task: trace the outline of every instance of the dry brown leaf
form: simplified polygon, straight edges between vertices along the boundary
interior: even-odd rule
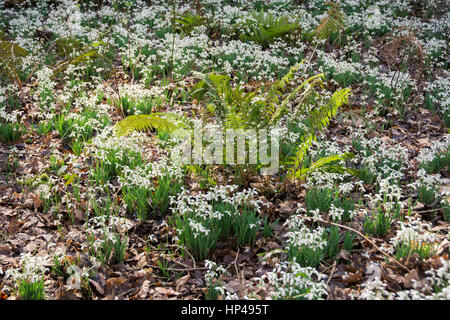
[[[141,299],[145,299],[147,297],[150,287],[151,282],[149,280],[145,280],[142,285],[139,291],[139,296]]]
[[[84,222],[85,220],[85,216],[83,211],[77,208],[75,208],[74,211],[74,216],[75,220],[77,223]]]
[[[175,285],[176,283],[176,289],[179,290],[179,288],[186,284],[186,283],[190,278],[190,274],[188,274],[176,280]]]
[[[338,257],[339,258],[341,258],[348,261],[349,259],[350,261],[350,256],[348,252],[345,250],[343,249],[339,252]]]
[[[12,217],[16,215],[17,215],[18,212],[15,210],[7,208],[1,207],[0,212],[2,212],[3,215],[7,216]]]
[[[113,278],[108,278],[106,281],[106,287],[110,289],[114,288],[118,288],[119,287],[124,283],[126,282],[126,279],[124,278],[119,277],[115,277]]]
[[[142,269],[146,266],[148,265],[148,258],[147,258],[148,256],[144,253],[143,253],[138,262],[136,266],[140,269]]]
[[[89,283],[93,286],[96,292],[101,295],[104,296],[104,290],[102,286],[96,281],[92,279],[89,279]]]
[[[279,204],[279,209],[278,209],[280,213],[293,213],[296,211],[297,207],[297,202],[288,200]]]
[[[161,294],[168,295],[166,296],[173,295],[179,295],[179,292],[176,291],[170,288],[160,287],[154,287],[155,291]]]
[[[350,283],[354,283],[360,281],[362,277],[362,273],[361,270],[359,270],[353,273],[347,273],[341,277],[346,282],[350,284]]]
[[[34,209],[38,209],[43,203],[44,202],[40,199],[39,195],[34,195],[33,205]]]
[[[417,140],[417,141],[419,145],[419,147],[424,147],[429,145],[429,139],[427,136],[426,138],[418,139]]]
[[[420,281],[420,279],[416,269],[414,269],[412,270],[404,276],[403,281],[405,288],[409,289],[414,288],[414,285],[415,281]]]

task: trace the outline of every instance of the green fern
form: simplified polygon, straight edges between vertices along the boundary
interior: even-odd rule
[[[213,107],[213,110],[219,118],[225,118],[225,123],[230,124],[232,128],[243,128],[251,121],[251,117],[248,116],[244,117],[237,115],[244,112],[250,104],[257,92],[246,92],[239,84],[232,88],[231,83],[231,79],[229,76],[217,74],[213,72],[207,74],[203,74],[198,72],[194,72],[195,77],[200,80],[193,88],[191,92],[192,96],[200,99],[207,98]]]
[[[74,65],[91,60],[98,56],[98,54],[97,50],[91,50],[91,51],[78,55],[73,58],[70,58],[66,59],[58,64],[53,71],[53,77],[55,77],[60,73],[64,71],[70,65]]]
[[[299,69],[303,61],[302,62],[293,66],[284,77],[283,77],[269,88],[266,98],[263,104],[265,107],[264,113],[270,125],[274,124],[282,115],[285,108],[285,104],[289,101],[290,95],[280,103],[280,98],[284,96],[287,87],[295,77],[295,74]],[[262,100],[257,99],[258,102]]]
[[[53,77],[55,77],[69,67],[69,65],[74,65],[92,60],[100,56],[97,49],[92,49],[104,44],[101,41],[85,45],[83,48],[80,41],[74,38],[61,38],[56,41],[56,47],[59,54],[64,55],[64,59],[57,64],[54,68],[53,73]],[[84,52],[79,54],[76,53],[82,51],[80,52]]]
[[[334,117],[341,106],[348,102],[348,97],[351,89],[342,89],[335,92],[327,104],[316,108],[307,114],[310,125],[310,129],[308,134],[301,142],[295,154],[288,163],[292,165],[289,171],[289,176],[296,179],[302,179],[316,170],[322,169],[328,166],[334,170],[341,171],[345,169],[335,165],[331,166],[329,165],[334,163],[338,160],[342,160],[347,159],[353,155],[349,153],[320,158],[307,168],[303,167],[305,158],[312,144],[317,138],[316,131],[321,131],[328,126],[330,120]]]
[[[322,79],[324,79],[324,74],[319,74],[309,78],[304,81],[287,95],[280,103],[278,100],[278,96],[276,95],[280,92],[275,91],[272,95],[272,101],[269,101],[269,105],[270,109],[266,111],[270,117],[270,125],[276,124],[279,119],[289,111],[293,111],[294,119],[302,109],[306,100],[316,93],[315,88],[323,85]],[[296,110],[288,110],[288,105],[290,101],[298,95],[300,93],[300,99],[296,103],[297,107]]]
[[[78,39],[73,37],[65,37],[61,38],[58,38],[55,42],[54,44],[56,49],[56,53],[57,53],[59,57],[66,58],[73,54],[75,51],[79,52],[83,50],[83,46],[82,45],[81,40]]]
[[[208,22],[208,19],[204,17],[197,15],[193,15],[190,13],[188,13],[184,15],[179,15],[179,17],[175,19],[175,23],[178,24],[177,28],[179,32],[184,33],[182,34],[190,35],[190,34],[194,28],[199,26],[204,25]]]
[[[288,113],[292,114],[292,118],[296,118],[298,114],[308,108],[311,100],[318,95],[316,88],[323,86],[324,75],[320,74],[310,77],[294,88],[290,88],[303,61],[293,66],[286,75],[269,87],[267,91],[257,88],[250,92],[246,92],[240,84],[232,88],[230,76],[213,73],[205,74],[194,72],[194,76],[200,80],[193,88],[191,92],[192,96],[199,99],[207,98],[214,109],[217,117],[225,119],[226,128],[243,129],[250,127],[255,128],[265,128],[275,126],[281,118]],[[345,98],[349,90],[337,91],[327,104],[319,108],[313,109],[309,115],[315,129],[320,129],[328,124],[327,116],[332,117],[336,111],[336,106],[345,103]],[[294,104],[290,103],[294,100]]]
[[[314,109],[311,113],[311,118],[310,116],[312,128],[319,131],[327,127],[331,119],[335,116],[337,112],[339,107],[340,107],[348,102],[348,97],[351,89],[346,88],[336,91],[330,99],[328,103],[323,106],[319,108]]]
[[[258,43],[264,48],[268,48],[270,43],[276,39],[298,30],[299,28],[298,24],[289,22],[289,18],[286,16],[276,18],[273,14],[264,13],[261,8],[261,12],[253,12],[245,22],[234,26],[237,35],[241,41],[250,41]]]
[[[302,167],[302,164],[304,156],[307,152],[310,145],[306,144],[299,148],[296,155],[296,161],[293,162],[294,165],[291,169],[289,173],[291,177],[298,179],[303,179],[315,171],[320,170],[328,171],[341,172],[347,171],[347,169],[336,163],[342,160],[350,159],[354,157],[354,153],[346,153],[334,155],[326,156],[321,158],[314,162],[307,168]],[[301,161],[302,162],[297,161],[297,156]]]
[[[290,172],[290,176],[294,177],[298,176],[297,171],[302,168],[304,161],[309,149],[312,145],[312,144],[316,139],[316,138],[315,134],[311,133],[310,132],[307,136],[303,137],[301,142],[299,145],[295,154],[288,162],[291,166]]]
[[[2,32],[0,32],[0,74],[12,82],[17,84],[20,89],[22,82],[18,73],[17,58],[21,58],[27,56],[28,54],[27,50],[5,39],[5,34]]]
[[[340,9],[339,4],[330,2],[325,3],[332,7],[327,11],[327,17],[324,18],[316,29],[315,33],[318,38],[324,39],[328,39],[332,35],[339,32],[345,28],[344,23],[344,16]]]
[[[132,131],[145,131],[154,129],[163,130],[168,132],[172,132],[180,127],[172,121],[165,118],[160,114],[155,113],[148,115],[131,115],[120,121],[115,125],[116,132],[119,136],[124,135]]]
[[[229,76],[219,74],[212,72],[204,74],[199,72],[193,71],[194,77],[200,80],[191,90],[191,94],[194,98],[201,99],[206,96],[214,98],[218,98],[223,94],[231,79]]]

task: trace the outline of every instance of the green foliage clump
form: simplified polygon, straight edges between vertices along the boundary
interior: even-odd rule
[[[20,90],[22,83],[23,79],[21,79],[21,59],[29,54],[27,50],[12,42],[7,40],[4,32],[0,32],[0,75],[8,79],[12,83],[17,84]]]
[[[21,136],[24,132],[24,128],[18,123],[12,123],[4,122],[0,121],[0,141],[4,143],[14,142],[20,139]]]
[[[179,15],[175,19],[175,25],[176,31],[186,35],[190,35],[194,28],[197,27],[204,25],[208,23],[208,19],[199,15],[192,14],[189,12],[183,15]]]
[[[232,27],[236,30],[237,37],[242,41],[251,41],[259,44],[264,48],[268,48],[270,44],[275,40],[282,37],[299,31],[300,27],[297,23],[289,21],[289,17],[285,16],[277,17],[270,13],[265,13],[262,9],[258,12],[254,11],[250,15],[245,21]]]
[[[435,243],[418,242],[414,239],[410,239],[409,241],[403,241],[396,246],[395,255],[396,259],[401,260],[401,259],[410,257],[412,254],[416,253],[421,260],[425,260],[433,256],[436,251],[437,247]]]
[[[141,220],[147,219],[149,213],[153,211],[155,217],[158,213],[163,217],[168,211],[170,202],[169,201],[169,197],[177,194],[181,188],[181,183],[167,175],[158,177],[156,184],[152,190],[142,186],[126,186],[122,188],[123,200],[126,205],[128,213],[135,214]]]
[[[194,256],[199,259],[204,259],[216,247],[217,243],[220,239],[228,239],[234,236],[238,245],[249,245],[253,244],[256,238],[257,234],[261,229],[260,225],[261,221],[257,211],[240,198],[235,200],[231,199],[227,200],[224,192],[228,193],[227,190],[221,189],[215,192],[214,190],[195,198],[187,197],[183,192],[179,197],[173,210],[172,222],[178,231],[178,236],[180,243],[187,247]],[[248,196],[243,194],[239,196]]]
[[[313,187],[307,191],[305,198],[306,207],[309,212],[319,209],[321,213],[328,212],[333,201],[334,190],[327,188],[320,189],[322,188]]]
[[[179,127],[175,123],[163,117],[158,113],[154,113],[147,115],[142,114],[136,115],[131,115],[122,120],[116,124],[116,131],[118,135],[124,135],[132,131],[144,131],[154,129],[162,130],[170,132],[175,130]]]
[[[326,257],[330,258],[334,258],[339,252],[339,246],[340,238],[339,227],[334,225],[331,225],[329,229],[327,230],[326,234],[327,240],[327,244],[325,249],[325,253]]]
[[[281,118],[288,115],[291,120],[302,119],[309,124],[308,130],[303,134],[296,152],[287,163],[290,167],[289,176],[297,179],[301,179],[316,170],[345,170],[336,162],[350,158],[352,154],[333,155],[319,159],[307,168],[303,165],[309,149],[316,139],[316,133],[326,128],[341,106],[347,103],[350,89],[342,89],[335,92],[327,102],[319,104],[321,98],[318,89],[323,86],[323,74],[313,76],[303,81],[300,85],[292,87],[296,74],[300,68],[301,64],[297,64],[291,68],[287,74],[267,89],[261,88],[248,92],[240,85],[232,86],[230,77],[212,72],[207,74],[195,73],[196,77],[200,80],[192,90],[192,94],[197,98],[205,98],[210,102],[207,108],[222,120],[226,128],[238,129],[257,128],[271,128],[277,125]]]
[[[448,148],[445,152],[437,153],[431,161],[425,161],[421,163],[419,167],[424,170],[428,173],[437,173],[443,169],[446,168],[450,167],[450,148]]]
[[[383,210],[379,210],[378,213],[373,214],[375,215],[366,216],[364,223],[364,229],[367,234],[376,236],[383,237],[390,231],[391,226],[395,219],[390,213]]]
[[[105,152],[103,157],[96,160],[92,170],[91,175],[96,183],[99,185],[103,185],[115,177],[120,176],[123,167],[129,167],[131,170],[143,164],[143,160],[141,154],[137,152],[127,149],[115,148],[117,149],[104,150]]]

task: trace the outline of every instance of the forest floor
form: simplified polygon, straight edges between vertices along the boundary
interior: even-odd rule
[[[113,1],[78,2],[67,0],[38,2],[6,1],[0,5],[0,74],[0,299],[449,299],[450,143],[449,69],[449,13],[444,1],[393,1],[339,1],[339,6],[321,1],[207,1]],[[192,132],[200,123],[204,129],[216,125],[222,130],[270,129],[280,140],[277,173],[263,176],[260,156],[257,164],[176,163],[170,155],[181,143],[177,132]]]

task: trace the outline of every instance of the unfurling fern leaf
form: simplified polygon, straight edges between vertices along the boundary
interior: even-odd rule
[[[328,16],[324,18],[316,29],[316,37],[323,39],[328,39],[331,35],[339,32],[345,28],[344,23],[344,16],[340,9],[338,4],[331,2],[326,3],[332,7],[327,11]]]
[[[163,131],[171,132],[179,128],[179,126],[173,122],[163,117],[159,114],[155,114],[145,115],[132,115],[127,117],[116,124],[115,128],[118,135],[124,135],[132,131],[144,131],[154,129],[165,130]]]

